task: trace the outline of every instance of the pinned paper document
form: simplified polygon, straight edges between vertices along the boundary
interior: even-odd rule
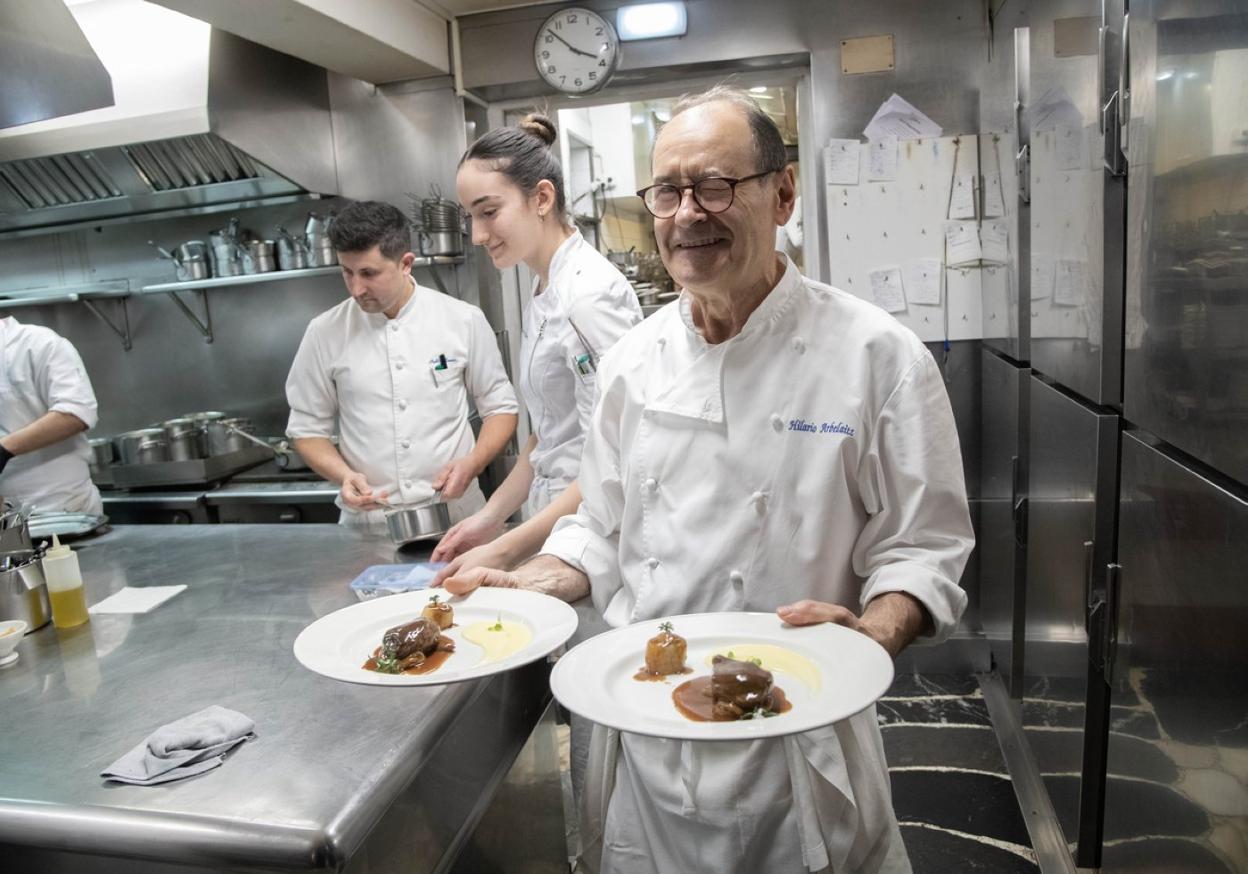
[[[950,221],[945,224],[946,262],[951,266],[977,265],[982,257],[982,249],[977,225],[973,222]]]
[[[845,185],[858,185],[860,175],[860,142],[855,139],[831,139],[824,151],[824,163],[826,184]]]
[[[871,141],[869,149],[869,181],[891,181],[895,178],[898,153],[898,139],[894,136],[885,136],[880,139]]]
[[[1030,299],[1034,301],[1047,298],[1052,294],[1053,286],[1053,263],[1042,256],[1033,256],[1030,275]]]
[[[897,267],[884,267],[871,271],[869,275],[874,302],[887,312],[894,313],[906,310],[906,304],[902,282],[902,271]]]
[[[980,228],[981,256],[984,262],[1003,264],[1007,263],[1009,259],[1008,234],[1008,226],[1006,222],[1001,220],[985,221]]]
[[[941,301],[941,279],[943,272],[943,265],[939,259],[928,258],[910,260],[903,266],[904,292],[909,303],[927,305],[939,305]]]
[[[1001,178],[998,173],[984,175],[984,209],[983,213],[985,217],[999,217],[1005,214],[1005,207],[1001,184]]]
[[[901,139],[915,139],[941,136],[942,128],[910,103],[894,93],[879,108],[865,129],[863,134],[872,141],[888,135]]]
[[[1053,301],[1054,305],[1071,306],[1077,306],[1084,303],[1087,298],[1087,265],[1079,261],[1062,259],[1057,261],[1053,292]]]
[[[971,174],[959,174],[954,177],[950,201],[948,218],[955,219],[975,219],[975,176]]]

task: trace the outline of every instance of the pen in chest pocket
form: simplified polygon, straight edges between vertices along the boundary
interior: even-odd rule
[[[439,378],[439,372],[443,373],[449,370],[451,366],[457,364],[457,359],[441,353],[430,359],[430,371],[434,386],[437,387],[440,385]]]

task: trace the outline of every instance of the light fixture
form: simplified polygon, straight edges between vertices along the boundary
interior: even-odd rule
[[[640,115],[634,115],[631,119],[632,124],[639,126],[645,124],[645,120],[644,116]]]
[[[616,28],[621,41],[631,41],[684,35],[687,30],[687,14],[684,2],[658,2],[621,7],[617,12]]]
[[[1176,72],[1172,69],[1164,72],[1156,76],[1156,81],[1164,81],[1169,79],[1173,77]]]
[[[751,93],[760,94],[764,94],[767,90],[767,86],[754,86],[749,89]]]

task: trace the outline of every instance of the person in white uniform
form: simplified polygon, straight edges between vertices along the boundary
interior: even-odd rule
[[[460,202],[472,218],[473,242],[485,248],[500,271],[524,263],[534,275],[530,301],[523,315],[518,381],[532,429],[514,469],[482,510],[452,528],[433,551],[432,560],[450,562],[437,580],[477,565],[510,568],[538,550],[559,517],[574,512],[581,498],[575,483],[595,393],[597,365],[603,355],[642,317],[637,296],[624,276],[569,223],[561,167],[551,149],[557,135],[553,124],[545,115],[530,114],[517,127],[491,130],[471,145],[461,159],[456,180]],[[505,521],[524,506],[527,523],[505,533]]]
[[[476,478],[513,436],[519,408],[493,333],[481,309],[416,283],[411,274],[414,259],[408,221],[400,210],[389,204],[369,201],[353,203],[338,213],[328,230],[351,298],[314,318],[307,328],[285,384],[290,411],[287,434],[312,469],[340,486],[341,522],[383,532],[386,506],[417,504],[437,498],[448,502],[453,522],[477,512],[486,503]],[[479,437],[475,439],[469,422],[469,398],[482,418]],[[331,442],[336,419],[339,427],[338,447]]]
[[[0,319],[0,494],[12,502],[41,511],[102,513],[102,499],[89,474],[90,446],[84,433],[97,423],[97,401],[81,359],[71,343],[48,328],[21,324],[13,317]]]
[[[973,544],[957,435],[941,374],[922,342],[883,311],[847,293],[804,278],[775,247],[775,229],[790,218],[796,190],[778,129],[747,93],[718,88],[680,102],[654,144],[654,185],[640,192],[653,215],[661,256],[683,294],[616,344],[599,367],[599,393],[581,466],[582,503],[576,515],[561,520],[537,557],[512,572],[477,567],[445,582],[449,592],[464,593],[482,584],[530,588],[572,601],[588,591],[610,625],[619,626],[683,613],[774,610],[786,624],[840,623],[870,636],[894,656],[917,636],[938,642],[955,628],[967,601],[958,581]],[[840,723],[785,739],[716,743],[675,742],[595,728],[582,811],[583,868],[608,872],[757,871],[909,872],[910,866],[897,824],[874,706]]]

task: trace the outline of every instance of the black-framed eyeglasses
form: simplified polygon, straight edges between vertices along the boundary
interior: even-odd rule
[[[736,185],[770,175],[784,168],[775,168],[739,178],[717,176],[704,178],[685,185],[666,183],[651,185],[636,192],[649,212],[656,218],[665,219],[672,217],[679,211],[686,190],[691,190],[695,201],[702,210],[708,213],[721,213],[730,208],[734,200]]]

